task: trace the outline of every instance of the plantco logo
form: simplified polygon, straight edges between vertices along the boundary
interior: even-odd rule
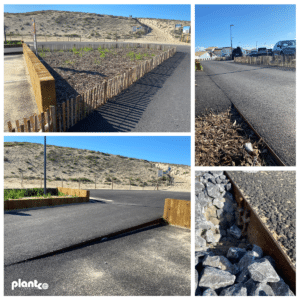
[[[42,290],[44,289],[48,289],[49,285],[46,283],[38,283],[38,281],[36,280],[31,281],[27,282],[28,281],[23,281],[20,279],[17,280],[19,281],[13,281],[12,284],[12,290],[14,290],[16,288],[30,288]]]

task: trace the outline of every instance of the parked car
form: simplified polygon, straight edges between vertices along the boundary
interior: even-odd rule
[[[261,47],[263,48],[258,48],[258,51],[257,56],[267,56],[267,48],[265,47]]]
[[[273,56],[282,55],[296,55],[296,40],[284,40],[286,41],[281,41],[277,42],[273,48],[272,53]]]
[[[252,50],[247,56],[253,57],[257,57],[257,53],[259,53],[255,50]]]
[[[232,59],[234,59],[234,57],[243,57],[243,53],[241,48],[239,47],[236,48],[232,50]]]

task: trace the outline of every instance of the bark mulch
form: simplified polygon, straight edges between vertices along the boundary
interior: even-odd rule
[[[108,80],[118,75],[123,73],[127,70],[136,66],[142,61],[150,59],[155,56],[165,51],[159,50],[140,48],[133,48],[101,49],[95,50],[87,48],[68,50],[62,50],[50,52],[45,49],[39,49],[39,58],[54,78],[55,82],[57,103],[60,104],[64,102],[68,99],[74,98],[78,95],[93,88],[104,80]]]
[[[263,141],[256,136],[256,135],[234,108],[231,108],[226,111],[218,114],[207,112],[203,117],[196,117],[195,124],[195,165],[198,166],[277,166],[276,162],[273,158]],[[253,148],[253,153],[248,153],[245,148],[245,143],[251,143]]]

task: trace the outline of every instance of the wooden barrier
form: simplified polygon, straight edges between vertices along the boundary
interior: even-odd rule
[[[25,43],[23,43],[23,52],[30,77],[31,83],[33,90],[36,102],[40,113],[45,111],[52,105],[56,105],[56,101],[55,80],[46,68],[40,61],[37,57]],[[23,125],[26,126],[26,124]]]
[[[241,63],[258,65],[279,66],[292,68],[296,68],[296,61],[295,56],[281,56],[279,55],[274,57],[270,56],[266,56],[252,57],[248,56],[242,57],[235,57],[234,60],[235,63]]]
[[[110,99],[116,96],[146,74],[154,69],[164,61],[173,56],[176,52],[176,47],[169,49],[162,53],[148,60],[142,62],[138,65],[128,70],[124,73],[106,81],[102,82],[92,89],[87,91],[73,99],[68,99],[61,105],[51,105],[38,115],[35,114],[23,120],[24,125],[20,125],[22,121],[18,120],[15,121],[17,127],[13,127],[10,120],[8,123],[9,132],[61,132],[66,131],[70,128],[93,112],[94,110],[103,105]],[[166,47],[158,44],[156,48],[163,49]]]
[[[183,227],[191,229],[191,201],[184,200],[180,200],[167,198],[165,201],[163,219],[171,225]]]
[[[4,210],[23,209],[37,207],[51,206],[67,204],[89,202],[90,192],[86,190],[73,189],[69,188],[64,188],[58,187],[58,191],[70,196],[76,196],[74,197],[63,197],[65,196],[58,197],[44,198],[44,197],[32,199],[13,199],[4,201]]]

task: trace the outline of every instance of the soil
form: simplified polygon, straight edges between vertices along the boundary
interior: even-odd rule
[[[195,124],[195,165],[198,166],[276,166],[276,163],[266,147],[265,143],[255,135],[255,134],[234,108],[229,108],[227,111],[217,114],[209,112],[200,117],[196,117]],[[245,148],[245,143],[251,143],[253,148],[252,152],[248,153]]]
[[[62,51],[64,50],[50,52],[42,49],[39,50],[39,58],[54,78],[55,79],[56,95],[57,104],[60,104],[68,99],[74,98],[78,95],[93,88],[97,85],[105,80],[108,80],[138,65],[141,61],[148,60],[157,55],[162,53],[163,51],[159,50],[140,48],[123,48],[119,49],[108,49],[84,51],[78,49],[76,54],[71,51]]]

